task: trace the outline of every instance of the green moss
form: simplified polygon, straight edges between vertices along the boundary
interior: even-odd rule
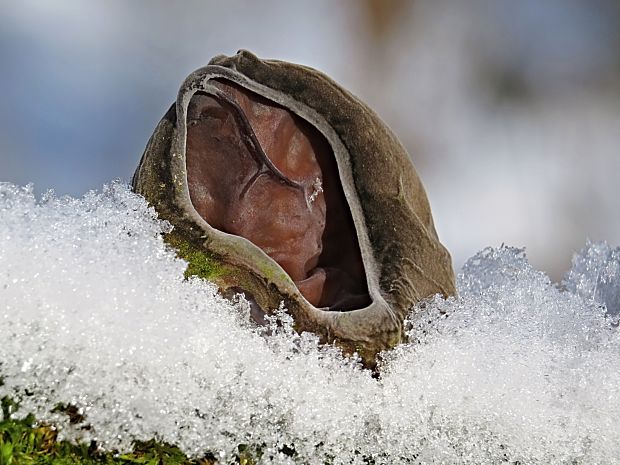
[[[9,413],[17,408],[15,403],[4,397],[2,401],[3,418],[0,422],[0,465],[128,465],[132,464],[151,465],[213,465],[217,463],[214,455],[208,454],[200,459],[190,459],[179,449],[172,445],[152,440],[145,442],[135,442],[132,453],[120,454],[113,452],[100,452],[95,443],[87,444],[75,444],[65,441],[57,441],[57,431],[50,425],[37,425],[34,417],[30,415],[21,420],[10,419]],[[235,462],[241,465],[251,465],[255,463],[249,448],[241,444]]]
[[[0,465],[105,465],[120,464],[127,465],[132,464],[155,465],[209,465],[217,463],[213,457],[208,456],[198,460],[191,460],[177,448],[168,444],[151,441],[135,444],[133,452],[126,454],[119,454],[112,452],[103,453],[99,451],[94,443],[77,445],[64,441],[57,441],[57,431],[52,427],[47,425],[37,426],[34,417],[30,415],[22,420],[14,420],[5,416],[0,423]]]
[[[215,457],[209,454],[201,459],[190,459],[177,447],[154,440],[134,443],[134,449],[131,453],[121,454],[114,452],[101,452],[94,443],[73,444],[66,441],[57,441],[57,430],[49,425],[38,425],[32,415],[20,420],[12,419],[9,415],[18,409],[19,405],[5,396],[0,402],[2,410],[2,419],[0,423],[0,465],[127,465],[131,464],[154,465],[212,465],[216,463]],[[73,424],[77,417],[71,415],[71,407],[58,406],[54,411],[65,411]]]
[[[37,426],[33,415],[21,420],[5,419],[0,422],[0,465],[128,465],[132,464],[151,465],[216,465],[217,461],[214,455],[208,454],[200,459],[190,459],[178,448],[169,444],[152,440],[144,442],[135,442],[132,453],[120,454],[113,452],[100,452],[94,443],[88,444],[73,444],[66,441],[57,441],[57,431],[49,425]],[[256,461],[255,456],[249,447],[245,445],[240,445],[234,462],[240,465],[254,465]]]
[[[173,233],[165,235],[165,241],[171,246],[176,249],[179,256],[188,262],[188,266],[185,272],[185,277],[196,276],[209,280],[214,280],[226,274],[225,268],[216,258]]]

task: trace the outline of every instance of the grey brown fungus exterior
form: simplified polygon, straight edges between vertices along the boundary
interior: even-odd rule
[[[323,342],[334,342],[347,353],[357,352],[367,367],[375,366],[377,354],[402,342],[404,318],[418,301],[435,294],[455,295],[455,284],[450,255],[437,237],[426,193],[404,147],[373,110],[322,73],[308,67],[275,60],[262,60],[244,50],[231,57],[216,56],[208,65],[193,72],[182,84],[176,101],[155,129],[133,178],[134,190],[145,197],[174,228],[165,238],[189,263],[188,272],[214,281],[225,296],[243,292],[251,303],[253,318],[259,322],[283,303],[295,320],[296,330],[317,333]]]

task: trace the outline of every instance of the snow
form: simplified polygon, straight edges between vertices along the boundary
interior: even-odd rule
[[[77,199],[48,194],[36,200],[32,188],[4,183],[0,185],[0,377],[0,396],[9,395],[22,403],[15,417],[32,412],[41,420],[57,422],[62,437],[96,441],[105,449],[130,450],[132,440],[155,438],[176,444],[193,457],[212,451],[225,462],[233,459],[239,443],[263,447],[262,463],[290,463],[282,448],[294,446],[298,463],[363,463],[369,456],[377,463],[600,463],[615,463],[620,455],[620,341],[616,328],[620,304],[620,250],[601,243],[589,244],[573,258],[573,266],[560,286],[552,283],[546,275],[530,267],[522,250],[506,247],[484,249],[465,264],[458,278],[459,297],[446,300],[436,297],[417,306],[408,321],[408,342],[385,355],[379,380],[333,347],[321,347],[313,335],[293,333],[290,318],[282,308],[267,335],[247,322],[248,304],[241,299],[233,303],[220,298],[211,283],[182,277],[186,266],[163,242],[161,233],[171,230],[142,199],[117,182]],[[86,417],[90,430],[72,427],[63,414],[50,412],[59,403],[76,405]]]

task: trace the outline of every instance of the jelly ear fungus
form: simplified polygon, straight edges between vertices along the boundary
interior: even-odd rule
[[[133,178],[133,185],[174,228],[167,240],[194,266],[197,273],[215,282],[225,295],[242,291],[252,303],[254,320],[261,321],[263,313],[272,313],[282,301],[295,320],[296,330],[316,332],[324,342],[335,342],[348,353],[357,352],[367,367],[375,366],[377,354],[398,344],[403,336],[403,320],[417,301],[437,293],[447,296],[456,293],[450,256],[438,240],[424,190],[406,151],[393,134],[373,111],[326,76],[310,68],[285,62],[261,60],[245,50],[232,57],[219,56],[184,80],[175,103],[156,128]]]

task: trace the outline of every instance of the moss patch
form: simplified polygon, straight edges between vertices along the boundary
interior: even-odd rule
[[[190,460],[177,447],[152,441],[144,443],[137,443],[133,452],[128,454],[118,454],[111,452],[103,453],[98,451],[95,444],[80,444],[76,445],[65,441],[56,441],[57,433],[52,426],[35,426],[34,418],[30,416],[23,420],[16,420],[6,419],[0,422],[0,465],[86,465],[117,464],[172,465],[209,465],[217,463],[208,457],[200,460]]]
[[[188,262],[188,266],[185,272],[185,277],[195,276],[212,281],[226,274],[225,268],[216,258],[175,234],[171,233],[164,236],[166,242],[177,251],[178,256]]]
[[[132,464],[155,465],[212,465],[216,463],[214,456],[206,456],[201,459],[194,460],[189,458],[175,446],[155,441],[135,442],[133,452],[126,454],[119,454],[115,452],[101,452],[94,443],[75,444],[65,441],[57,441],[57,430],[51,425],[38,425],[32,415],[28,415],[25,419],[17,420],[10,418],[10,412],[15,411],[17,407],[15,403],[4,397],[1,401],[2,407],[2,419],[0,423],[0,465],[93,465]]]

